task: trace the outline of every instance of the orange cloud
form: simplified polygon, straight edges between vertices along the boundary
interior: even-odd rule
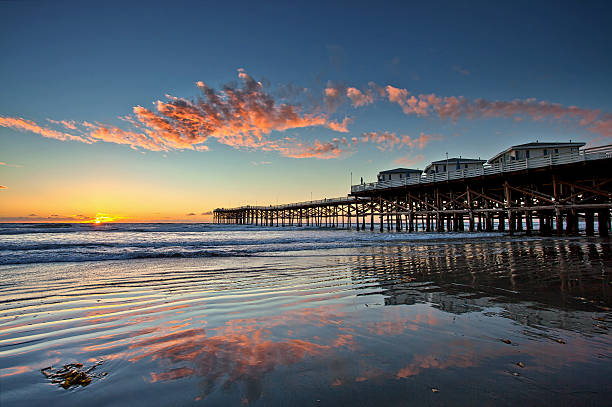
[[[76,128],[77,123],[74,121],[68,121],[66,120],[58,121],[50,119],[46,119],[50,122],[57,125],[61,125],[66,128],[70,130],[77,130],[77,126]]]
[[[1,185],[0,184],[0,189],[8,189],[8,187]]]
[[[0,117],[0,126],[12,128],[21,131],[25,131],[35,133],[47,138],[55,139],[63,141],[68,140],[72,140],[90,144],[92,141],[85,138],[39,126],[39,125],[32,121],[21,118]]]
[[[327,127],[337,132],[348,133],[348,127],[347,129],[348,124],[353,120],[347,117],[340,123],[332,121],[327,123],[326,127]]]
[[[169,96],[167,101],[156,101],[154,111],[137,105],[133,110],[133,116],[126,116],[121,119],[139,130],[125,130],[114,126],[98,123],[48,120],[53,124],[60,125],[82,135],[75,135],[39,126],[34,122],[19,118],[0,117],[0,126],[9,127],[24,131],[28,131],[59,140],[72,140],[90,143],[101,141],[127,145],[134,148],[156,151],[166,151],[174,149],[183,149],[206,150],[207,146],[202,144],[212,137],[223,144],[238,148],[247,148],[273,150],[276,144],[265,137],[273,131],[280,131],[315,126],[322,126],[337,132],[347,133],[350,119],[346,118],[341,122],[330,120],[327,115],[302,113],[297,106],[283,103],[277,103],[272,96],[265,92],[262,85],[240,68],[238,75],[240,82],[239,86],[226,85],[221,91],[214,90],[201,81],[196,84],[204,96],[196,100],[191,100]],[[305,156],[327,154],[336,150],[330,146],[316,142],[313,146],[306,147]]]

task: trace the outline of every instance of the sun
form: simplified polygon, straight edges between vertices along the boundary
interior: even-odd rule
[[[113,222],[119,219],[121,219],[121,217],[107,214],[103,213],[96,213],[95,217],[92,218],[83,222],[87,223],[91,223],[95,225],[100,225],[104,223]]]

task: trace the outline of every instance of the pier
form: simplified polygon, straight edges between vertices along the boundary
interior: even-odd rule
[[[478,231],[551,235],[575,235],[582,233],[590,236],[595,234],[595,223],[599,236],[609,236],[612,202],[612,144],[565,154],[552,154],[545,157],[529,158],[475,168],[423,175],[419,177],[354,185],[346,197],[267,206],[243,206],[235,208],[218,208],[213,211],[213,222],[277,227],[290,226],[310,226],[394,231],[417,232],[474,232]]]

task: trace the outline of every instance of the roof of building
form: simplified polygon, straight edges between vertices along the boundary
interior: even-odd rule
[[[431,162],[430,165],[433,164],[446,164],[447,162],[455,164],[456,164],[458,160],[459,163],[485,163],[486,161],[487,160],[477,159],[466,158],[458,157],[460,158],[454,157],[450,158]]]
[[[522,149],[535,149],[544,148],[567,147],[582,147],[587,143],[581,142],[539,142],[535,141],[537,142],[533,142],[522,144],[512,146],[504,150],[488,160],[489,164],[490,163],[505,154],[513,150]]]
[[[520,148],[536,148],[557,147],[568,147],[575,146],[580,147],[585,145],[587,143],[581,142],[539,142],[535,141],[537,142],[533,142],[522,144],[516,145],[509,148],[508,150]]]
[[[450,158],[431,162],[430,164],[426,166],[424,171],[427,172],[435,165],[446,165],[447,163],[450,165],[456,165],[457,163],[462,164],[484,164],[487,160],[456,157]]]
[[[421,173],[424,171],[416,169],[400,168],[395,168],[397,169],[393,169],[381,171],[380,170],[379,174],[383,174],[402,173]]]

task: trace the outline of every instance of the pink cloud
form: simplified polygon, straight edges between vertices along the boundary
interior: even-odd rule
[[[564,106],[560,104],[540,101],[534,98],[520,99],[509,101],[491,101],[483,99],[470,100],[461,96],[439,96],[432,94],[411,95],[407,89],[396,88],[390,85],[385,87],[386,97],[389,102],[399,105],[404,113],[408,115],[427,116],[433,114],[443,119],[449,119],[456,121],[462,118],[473,120],[484,118],[502,118],[511,119],[518,122],[528,118],[534,121],[548,120],[585,127],[589,131],[604,137],[612,137],[612,114],[603,114],[599,109],[586,109],[575,106]]]
[[[364,93],[357,88],[349,87],[347,90],[347,96],[351,101],[354,107],[358,107],[368,105],[374,103],[374,98],[372,92],[369,90]]]
[[[360,141],[363,143],[372,143],[377,144],[377,148],[383,151],[389,151],[395,149],[395,147],[402,148],[403,146],[407,146],[412,149],[417,148],[421,150],[431,141],[443,139],[443,136],[437,135],[431,135],[421,132],[418,137],[412,137],[408,135],[398,135],[393,132],[370,132],[368,133],[363,133],[360,140],[355,140],[355,142]]]
[[[598,134],[602,137],[612,138],[612,114],[606,114],[599,120],[592,120],[586,125],[591,126],[586,129],[593,133]]]
[[[0,166],[4,166],[9,167],[19,168],[23,167],[22,165],[6,163],[7,162],[0,162]]]
[[[408,167],[413,166],[416,164],[422,163],[424,159],[424,155],[420,154],[419,155],[413,156],[410,155],[398,158],[399,159],[394,160],[394,164],[406,166]]]
[[[306,158],[329,159],[337,158],[345,154],[352,152],[352,146],[346,138],[336,138],[329,142],[322,142],[315,140],[313,144],[305,143],[289,138],[276,142],[272,142],[265,146],[263,150],[272,150],[280,152],[284,156],[294,158]]]

